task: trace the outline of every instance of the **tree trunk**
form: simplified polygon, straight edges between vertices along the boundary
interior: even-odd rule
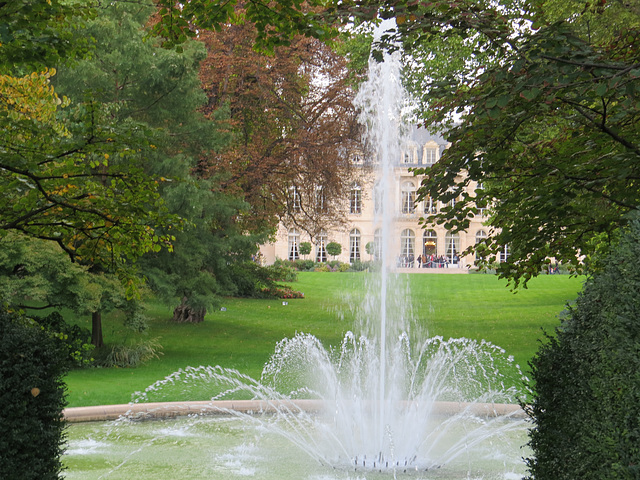
[[[92,313],[92,338],[91,343],[97,348],[103,347],[104,345],[102,329],[101,312],[97,311]]]
[[[174,309],[172,321],[179,323],[199,323],[204,321],[204,317],[206,313],[206,308],[199,309],[195,309],[186,304],[186,297],[182,299],[182,303]]]

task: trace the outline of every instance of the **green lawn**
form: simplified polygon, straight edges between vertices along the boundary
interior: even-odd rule
[[[262,367],[272,353],[276,342],[299,332],[312,333],[327,345],[338,345],[344,333],[352,328],[353,319],[349,305],[363,295],[364,273],[301,273],[294,288],[305,293],[305,299],[289,300],[286,306],[279,300],[227,299],[224,303],[225,311],[212,311],[200,325],[178,325],[170,323],[171,309],[154,304],[150,304],[150,337],[159,337],[164,348],[162,357],[136,369],[88,369],[71,372],[67,377],[69,406],[129,403],[133,392],[140,390],[178,369],[188,366],[215,365],[236,369],[255,378],[259,378]],[[484,339],[503,347],[523,368],[535,352],[543,329],[551,332],[558,323],[557,317],[568,301],[575,300],[583,280],[563,275],[545,276],[532,280],[528,289],[512,294],[503,282],[491,275],[450,275],[416,274],[407,276],[411,287],[407,300],[411,301],[416,318],[426,326],[430,335]],[[119,320],[107,317],[104,321],[105,341],[109,343],[128,335]]]

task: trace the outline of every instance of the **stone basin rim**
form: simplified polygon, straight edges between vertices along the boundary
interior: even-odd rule
[[[73,423],[116,420],[124,415],[128,415],[135,419],[165,419],[191,415],[230,415],[231,411],[245,414],[256,413],[267,413],[285,409],[302,410],[306,412],[319,412],[323,410],[324,404],[323,400],[298,399],[294,400],[227,400],[137,403],[67,408],[63,410],[63,416],[66,422]],[[526,418],[526,414],[519,405],[499,403],[474,403],[437,401],[432,404],[431,413],[438,415],[453,415],[465,412],[478,416],[493,417]]]

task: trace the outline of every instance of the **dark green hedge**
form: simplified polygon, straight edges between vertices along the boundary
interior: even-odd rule
[[[45,331],[41,326],[16,314],[9,313],[0,307],[0,480],[47,480],[60,478],[64,423],[61,417],[62,410],[65,405],[65,393],[62,379],[68,365],[68,355],[61,341]]]
[[[529,439],[534,455],[527,461],[531,478],[539,480],[607,480],[640,478],[640,222],[635,220],[615,250],[606,259],[604,269],[588,280],[575,305],[571,307],[553,339],[550,335],[531,363],[535,395],[529,412],[534,422]]]

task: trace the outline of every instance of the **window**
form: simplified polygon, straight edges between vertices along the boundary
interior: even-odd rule
[[[438,159],[438,148],[426,147],[424,149],[423,163],[426,165],[432,165],[436,163]]]
[[[326,232],[323,229],[318,236],[316,248],[316,261],[320,263],[327,261],[327,254],[326,250],[327,236]]]
[[[501,250],[500,252],[499,259],[500,263],[508,262],[507,261],[510,255],[510,249],[509,245],[505,245]]]
[[[426,230],[423,234],[423,245],[424,243],[423,254],[429,256],[437,254],[437,233],[433,230]]]
[[[326,200],[326,195],[323,187],[321,186],[316,186],[316,191],[315,189],[316,197],[316,210],[319,212],[325,212],[327,211]]]
[[[380,229],[379,228],[375,230],[374,235],[374,256],[375,260],[381,260],[382,258],[382,234]]]
[[[437,204],[431,196],[427,196],[424,200],[424,213],[427,214],[436,214],[437,210],[436,206]]]
[[[449,262],[454,263],[454,258],[458,256],[460,246],[460,242],[459,235],[448,230],[445,235],[445,254]]]
[[[350,231],[349,240],[350,247],[349,250],[349,259],[350,263],[354,263],[355,261],[359,261],[361,257],[360,249],[361,235],[359,229],[354,229]]]
[[[485,202],[485,206],[480,207],[476,204],[477,211],[475,215],[475,216],[480,217],[486,217],[487,213],[487,205]],[[478,195],[483,188],[483,184],[482,182],[478,182],[475,189],[476,195]]]
[[[411,214],[415,212],[415,186],[413,182],[407,181],[402,184],[401,195],[401,212],[404,214]]]
[[[289,188],[290,200],[290,209],[291,213],[301,213],[301,200],[299,191],[296,186],[292,186]]]
[[[484,241],[487,237],[487,233],[483,230],[480,230],[476,232],[475,237],[475,241],[476,245]],[[484,258],[476,251],[475,255],[476,259],[479,259]]]
[[[406,259],[410,262],[413,261],[414,256],[415,252],[415,236],[414,232],[410,229],[406,229],[401,232],[401,256]]]
[[[354,184],[350,192],[350,214],[360,214],[362,210],[362,203],[361,188],[358,184]]]
[[[294,229],[289,231],[288,238],[288,259],[292,261],[299,259],[300,255],[299,254],[299,239],[300,237],[298,232]]]
[[[374,187],[374,212],[377,214],[381,214],[383,211],[383,195],[382,186],[379,180]]]
[[[406,150],[403,150],[402,157],[402,163],[407,164],[417,163],[417,144],[410,144],[406,146]]]

